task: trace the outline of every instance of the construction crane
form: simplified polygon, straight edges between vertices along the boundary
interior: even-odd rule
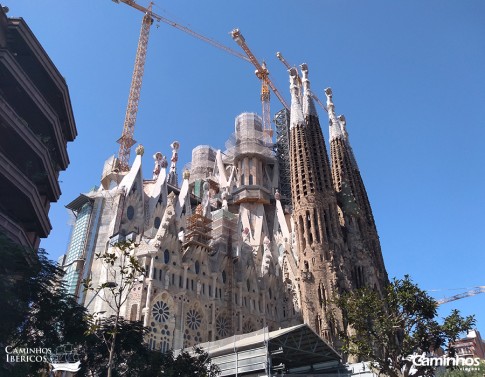
[[[270,88],[280,101],[285,108],[289,111],[289,106],[269,77],[269,72],[264,61],[261,65],[247,45],[239,29],[232,30],[231,35],[235,42],[241,47],[248,57],[251,62],[256,68],[255,74],[261,81],[261,97],[262,107],[263,129],[265,136],[265,141],[269,143],[272,140],[273,132],[270,119]]]
[[[276,55],[279,60],[283,63],[288,70],[292,68],[280,52],[277,52]],[[327,112],[328,112],[327,108],[313,92],[310,93],[313,99]],[[301,86],[302,84],[300,76],[298,75],[297,77],[299,85]],[[301,95],[301,90],[300,93]]]
[[[134,135],[134,130],[137,114],[146,57],[148,40],[150,27],[153,22],[151,15],[152,1],[146,9],[142,22],[135,61],[127,107],[126,111],[122,135],[117,141],[120,145],[118,155],[118,166],[120,171],[129,171],[129,162],[131,147],[135,144]]]
[[[473,296],[481,293],[485,293],[485,286],[477,286],[479,287],[474,287],[474,288],[465,292],[452,296],[444,298],[437,300],[437,302],[438,306],[446,303],[458,300],[464,298]]]
[[[144,13],[138,44],[128,101],[122,135],[117,141],[120,145],[118,155],[118,167],[120,171],[128,171],[131,148],[136,142],[133,138],[143,77],[150,28],[153,23],[153,19],[170,25],[195,37],[246,61],[251,62],[247,57],[229,48],[186,27],[161,16],[152,11],[153,2],[150,2],[149,7],[144,7],[138,4],[133,0],[112,0],[113,2],[118,3],[122,2]]]

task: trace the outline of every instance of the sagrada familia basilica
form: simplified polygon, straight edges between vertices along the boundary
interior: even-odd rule
[[[337,341],[338,332],[345,329],[345,321],[333,302],[335,295],[365,286],[382,291],[388,280],[375,223],[360,171],[351,147],[344,117],[336,115],[331,88],[326,89],[330,141],[329,156],[310,88],[306,64],[301,67],[301,79],[296,69],[290,69],[291,111],[283,114],[283,137],[275,146],[264,132],[261,117],[253,113],[239,114],[235,120],[235,129],[224,151],[204,145],[193,148],[190,168],[182,172],[182,183],[177,179],[178,142],[171,143],[172,155],[168,160],[160,153],[154,154],[155,165],[150,180],[143,177],[142,168],[152,172],[153,162],[138,145],[134,161],[126,173],[117,169],[117,158],[110,158],[104,165],[100,187],[78,197],[67,206],[77,215],[64,264],[70,264],[66,276],[69,288],[89,310],[109,317],[112,313],[105,290],[84,292],[81,281],[90,278],[94,287],[117,278],[96,255],[114,249],[118,241],[129,240],[136,242],[135,255],[146,269],[146,274],[140,277],[121,308],[121,315],[126,319],[142,321],[150,330],[148,342],[152,349],[165,350],[190,346],[264,328],[271,330],[305,323],[331,344]]]

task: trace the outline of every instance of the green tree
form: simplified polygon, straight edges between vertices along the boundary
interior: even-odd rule
[[[95,321],[91,321],[92,325],[90,330],[90,334],[96,335],[104,344],[107,348],[109,354],[107,368],[107,377],[113,377],[114,365],[119,365],[123,362],[116,348],[118,334],[122,331],[121,309],[128,299],[130,292],[140,276],[145,273],[145,269],[136,256],[136,244],[128,241],[118,243],[103,253],[99,253],[95,255],[96,259],[102,261],[107,271],[108,277],[108,281],[94,287],[91,280],[86,280],[83,282],[86,290],[94,292],[96,295],[102,290],[108,293],[98,297],[104,301],[113,311],[113,317],[108,319],[103,318]],[[100,328],[105,330],[109,327],[110,331],[99,331]]]
[[[47,371],[50,366],[46,363],[19,363],[14,365],[6,363],[5,346],[13,348],[48,348],[53,349],[65,343],[78,344],[84,340],[84,333],[88,327],[84,318],[86,313],[84,308],[76,303],[75,299],[66,292],[62,279],[64,272],[48,259],[46,253],[43,249],[34,252],[14,243],[4,236],[0,234],[0,250],[2,258],[2,263],[0,267],[0,307],[2,312],[0,324],[0,374],[7,374],[11,376],[38,376],[41,370]]]
[[[119,317],[117,327],[117,335],[114,342],[114,354],[116,355],[117,367],[112,370],[112,376],[144,376],[150,368],[149,362],[152,358],[151,352],[146,347],[144,343],[144,338],[148,329],[144,327],[140,321],[131,322]],[[108,364],[110,348],[107,348],[103,339],[112,337],[115,319],[115,316],[104,320],[97,324],[92,323],[89,335],[86,337],[83,345],[84,353],[84,357],[81,366],[80,375],[94,375],[105,376],[108,372]]]
[[[363,361],[371,361],[374,368],[380,372],[391,377],[400,377],[407,376],[411,369],[412,361],[406,357],[415,354],[422,354],[445,347],[449,356],[455,355],[452,344],[460,334],[469,330],[475,324],[474,316],[463,318],[456,309],[440,324],[437,320],[437,304],[435,300],[422,290],[406,275],[403,279],[395,279],[388,286],[382,296],[377,292],[367,288],[361,289],[342,295],[336,302],[343,312],[350,330],[339,334],[344,342],[343,351]],[[429,376],[434,374],[434,367],[420,366],[413,372],[413,376]]]
[[[220,374],[220,370],[218,366],[214,364],[212,364],[209,355],[200,348],[194,346],[193,355],[186,351],[181,352],[175,358],[173,351],[171,350],[162,355],[161,362],[161,372],[156,376],[179,377],[193,376],[210,377],[216,377]]]

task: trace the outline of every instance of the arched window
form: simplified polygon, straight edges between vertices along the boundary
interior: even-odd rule
[[[154,220],[154,228],[158,229],[159,228],[161,223],[161,219],[160,217],[156,217]]]
[[[199,261],[196,261],[195,264],[195,273],[198,274],[199,274],[200,270],[200,265]]]
[[[164,252],[164,263],[167,264],[169,263],[170,259],[170,253],[167,248]]]

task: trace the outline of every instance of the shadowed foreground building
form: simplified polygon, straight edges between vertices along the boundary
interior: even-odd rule
[[[0,231],[17,243],[31,249],[37,249],[41,238],[47,237],[51,229],[48,213],[51,202],[57,202],[61,193],[58,180],[59,172],[66,169],[69,163],[67,151],[67,142],[73,141],[77,134],[68,89],[65,81],[27,25],[22,18],[7,18],[4,8],[0,6],[0,204]]]
[[[91,311],[111,315],[112,311],[102,299],[110,299],[105,291],[85,294],[79,285],[82,278],[91,278],[94,285],[118,282],[94,255],[112,249],[116,241],[127,239],[137,241],[136,254],[148,271],[147,276],[141,276],[120,313],[129,320],[142,320],[150,330],[148,341],[150,348],[163,350],[186,347],[205,342],[211,342],[265,328],[268,332],[305,323],[328,344],[338,346],[337,334],[344,326],[342,317],[330,301],[334,295],[365,285],[381,291],[387,280],[374,220],[362,179],[349,142],[344,118],[335,115],[331,90],[326,90],[330,125],[330,160],[311,93],[307,66],[302,65],[303,87],[299,83],[296,68],[291,71],[291,115],[278,127],[288,135],[289,145],[277,145],[279,153],[274,153],[274,145],[265,141],[261,118],[256,114],[244,113],[236,117],[234,130],[223,152],[207,145],[194,147],[190,167],[184,171],[181,185],[176,181],[179,142],[173,142],[170,162],[159,152],[155,153],[151,179],[145,179],[141,169],[146,167],[143,147],[138,146],[136,158],[128,172],[122,172],[115,157],[108,159],[104,166],[100,187],[81,195],[67,206],[78,214],[66,260],[83,259],[84,263],[72,264],[67,271],[73,276],[71,289]],[[291,198],[279,192],[280,187],[291,187]],[[289,166],[290,174],[282,174],[279,166]]]

